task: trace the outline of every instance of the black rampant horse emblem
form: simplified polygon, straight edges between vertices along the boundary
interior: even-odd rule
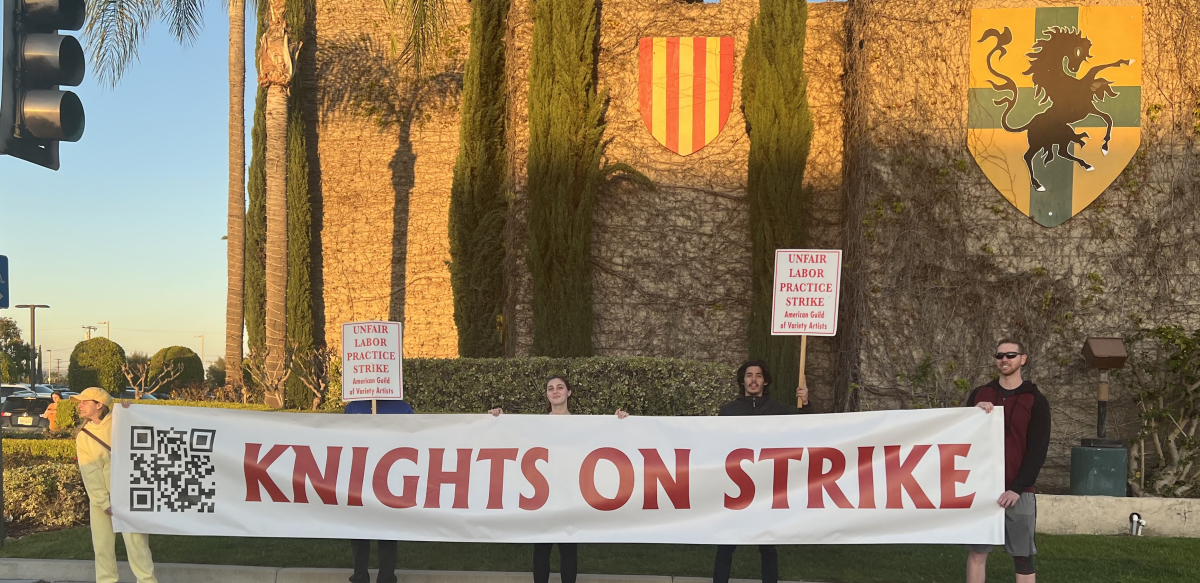
[[[1140,67],[1134,67],[1141,55],[1141,7],[1089,7],[1085,8],[1043,8],[973,11],[972,81],[969,108],[969,147],[983,170],[1011,203],[1046,227],[1059,225],[1091,203],[1128,163],[1140,142]],[[1113,29],[1112,24],[1124,21],[1137,25]],[[1136,34],[1136,44],[1130,41],[1129,35]]]

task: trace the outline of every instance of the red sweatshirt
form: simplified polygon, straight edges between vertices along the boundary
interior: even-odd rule
[[[1008,490],[1018,493],[1027,492],[1036,492],[1035,483],[1046,458],[1050,438],[1051,418],[1048,402],[1034,383],[1026,381],[1015,390],[1009,391],[1002,388],[998,379],[973,390],[967,401],[967,406],[974,406],[980,402],[989,402],[1004,408],[1005,444],[1005,478]]]

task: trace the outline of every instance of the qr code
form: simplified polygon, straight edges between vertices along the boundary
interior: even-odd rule
[[[175,428],[163,429],[147,426],[133,426],[131,430],[130,448],[133,471],[130,476],[130,507],[133,511],[156,512],[184,512],[194,510],[201,513],[214,513],[216,488],[212,455],[216,431],[211,429],[176,430]]]

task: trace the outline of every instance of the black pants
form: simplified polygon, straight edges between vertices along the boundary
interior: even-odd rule
[[[554,543],[534,543],[533,572],[534,583],[548,583],[550,574],[550,555]],[[575,583],[577,575],[577,544],[571,543],[558,543],[560,559],[560,573],[562,583]]]
[[[370,557],[371,540],[350,540],[354,573],[349,579],[350,583],[370,583],[368,568]],[[377,541],[379,558],[379,572],[377,578],[377,583],[398,583],[394,572],[397,554],[397,541]]]
[[[729,583],[733,556],[737,545],[718,545],[717,550],[713,576],[713,583]],[[776,547],[772,545],[759,545],[761,561],[761,577],[762,583],[778,583],[778,559]]]

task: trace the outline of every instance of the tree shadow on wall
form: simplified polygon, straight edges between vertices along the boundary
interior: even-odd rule
[[[412,143],[414,124],[418,130],[428,115],[426,111],[443,108],[457,98],[462,86],[462,74],[456,70],[417,78],[407,64],[392,54],[390,47],[365,35],[355,37],[345,35],[323,42],[319,48],[321,84],[319,100],[322,120],[337,114],[368,118],[383,131],[395,131],[397,142],[389,166],[394,194],[390,289],[388,318],[393,321],[403,321],[404,317],[407,235],[410,197],[416,180],[415,171],[417,156]]]

